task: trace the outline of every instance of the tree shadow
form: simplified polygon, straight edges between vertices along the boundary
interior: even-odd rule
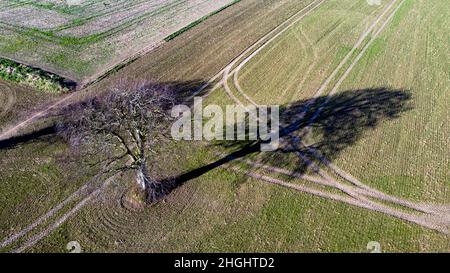
[[[363,137],[365,131],[376,128],[379,124],[398,118],[404,113],[412,109],[412,97],[409,91],[384,88],[376,88],[344,91],[332,96],[324,96],[313,99],[299,101],[280,107],[280,136],[283,141],[278,150],[271,152],[261,152],[261,141],[216,141],[207,146],[220,150],[219,159],[207,165],[161,180],[167,182],[169,192],[189,181],[237,159],[257,159],[259,163],[277,166],[289,165],[294,172],[304,173],[311,163],[297,158],[296,153],[310,154],[313,149],[331,161],[337,158],[342,151],[351,146]],[[177,93],[177,103],[182,103],[188,106],[192,106],[192,95],[201,96],[209,91],[212,86],[201,80],[196,81],[155,83]],[[47,124],[45,128],[41,128],[27,134],[0,141],[0,149],[11,149],[21,144],[45,137],[45,141],[51,141],[56,132],[54,127]],[[52,119],[62,114],[59,110],[51,113],[47,117]],[[292,156],[296,156],[296,162],[291,162]],[[305,127],[311,128],[306,134]],[[80,101],[76,103],[82,105],[85,101]],[[319,159],[313,159],[318,163]]]
[[[252,158],[257,159],[258,163],[281,167],[285,165],[290,165],[293,172],[304,173],[312,163],[320,164],[320,160],[315,157],[310,157],[312,161],[306,161],[298,158],[298,152],[309,155],[314,151],[331,161],[337,158],[342,151],[354,144],[363,137],[365,131],[376,128],[379,124],[398,118],[404,113],[412,109],[412,97],[410,92],[406,90],[396,90],[384,88],[376,88],[344,91],[332,96],[324,96],[313,99],[299,101],[280,107],[280,137],[282,141],[279,149],[273,152],[260,152],[261,141],[217,141],[209,146],[218,147],[226,151],[232,151],[215,162],[173,178],[178,186],[211,170],[237,159]],[[292,164],[290,156],[294,156],[298,159]],[[304,129],[310,127],[309,131]]]
[[[48,137],[55,134],[57,129],[53,126],[48,126],[38,130],[25,134],[0,141],[0,150],[12,149],[19,145],[45,138],[43,137]]]
[[[6,139],[0,140],[0,150],[8,149],[12,149],[19,145],[28,143],[34,141],[43,139],[44,135],[46,141],[56,136],[57,130],[55,126],[57,122],[57,118],[63,116],[65,112],[64,109],[71,107],[82,107],[88,100],[92,99],[92,96],[85,96],[84,99],[68,105],[65,105],[63,109],[56,108],[48,111],[48,113],[40,118],[38,119],[53,120],[50,122],[44,122],[43,125],[38,125],[31,130],[24,130],[25,132]],[[176,93],[176,103],[192,106],[193,102],[190,98],[195,95],[197,96],[201,96],[205,94],[211,89],[212,85],[209,85],[206,81],[200,80],[193,80],[191,81],[176,81],[160,82],[158,83],[149,81],[143,85],[156,85],[167,90],[167,91]],[[23,120],[34,113],[32,112],[37,112],[50,106],[47,104],[37,107],[31,111],[29,110],[25,113],[23,113]],[[132,85],[135,83],[127,83],[118,81],[118,85]],[[93,94],[94,97],[100,94]]]
[[[297,102],[282,109],[280,115],[281,130],[279,135],[291,144],[281,147],[280,152],[287,153],[300,152],[307,155],[315,153],[331,161],[337,158],[342,151],[354,144],[363,137],[365,131],[375,129],[379,124],[399,118],[403,113],[412,110],[412,94],[406,90],[394,90],[386,88],[372,88],[368,89],[345,91],[330,97],[324,96],[317,99]],[[293,171],[302,172],[313,162],[320,164],[320,160],[316,157],[310,156],[311,162],[302,161]],[[263,157],[269,163],[275,163],[269,153]],[[306,115],[302,119],[301,113],[307,109]],[[304,127],[312,128],[305,133]]]

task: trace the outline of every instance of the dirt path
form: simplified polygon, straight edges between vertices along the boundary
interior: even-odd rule
[[[432,215],[443,216],[445,212],[441,209],[436,209],[432,207],[419,203],[417,203],[390,195],[369,187],[363,184],[359,181],[345,180],[351,183],[350,185],[346,184],[340,183],[335,179],[314,163],[304,154],[297,152],[298,156],[302,158],[304,161],[309,163],[311,169],[324,179],[332,183],[334,188],[338,189],[345,193],[350,195],[358,199],[361,199],[365,197],[370,197],[379,201],[385,201],[395,205],[401,206],[418,212]],[[448,209],[450,212],[450,207]]]
[[[342,179],[357,187],[357,191],[366,196],[375,198],[395,204],[401,206],[409,208],[420,212],[438,215],[442,215],[443,211],[441,206],[437,206],[441,209],[436,209],[436,206],[419,203],[412,202],[408,200],[389,195],[368,186],[363,183],[348,173],[342,170],[333,164],[316,150],[308,148],[303,142],[299,141],[303,148],[308,149],[310,152],[316,154],[313,156],[317,159],[332,171],[336,175]],[[449,212],[450,211],[450,207],[448,207]]]

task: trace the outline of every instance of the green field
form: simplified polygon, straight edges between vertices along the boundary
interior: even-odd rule
[[[37,1],[3,0],[0,4],[0,56],[38,67],[70,79],[82,85],[90,83],[119,64],[128,62],[158,46],[169,36],[199,20],[232,4],[233,0],[205,1],[198,0],[192,1],[176,0],[164,1],[160,0],[154,1],[137,0],[131,1],[118,0],[105,2],[86,0],[79,3],[70,5],[60,1],[41,0]]]
[[[368,252],[367,245],[371,240],[379,242],[384,252],[450,252],[450,109],[450,84],[448,54],[450,8],[445,0],[386,0],[380,5],[368,5],[366,0],[241,1],[194,26],[141,58],[72,96],[70,102],[103,92],[119,81],[136,82],[148,80],[176,86],[182,91],[196,91],[213,77],[217,76],[201,94],[208,94],[205,104],[227,105],[236,103],[281,106],[281,127],[286,128],[298,124],[284,136],[280,150],[271,153],[253,152],[219,166],[205,169],[211,162],[218,162],[226,155],[245,148],[248,143],[172,142],[160,148],[151,166],[161,178],[173,176],[191,177],[162,202],[141,210],[127,208],[120,200],[134,182],[125,174],[110,181],[100,193],[77,209],[91,191],[76,196],[32,230],[5,247],[0,251],[67,252],[66,243],[77,240],[86,252]],[[81,161],[67,157],[69,146],[48,128],[53,119],[40,119],[22,130],[26,137],[0,141],[0,168],[8,172],[0,178],[1,192],[0,236],[3,241],[32,224],[86,183],[97,189],[104,181],[91,182],[96,168],[80,171]],[[0,118],[1,125],[19,119],[21,115],[11,110],[15,102],[23,110],[27,102],[24,95],[17,96]],[[18,88],[0,81],[12,91]],[[76,12],[59,8],[61,13]],[[21,91],[32,97],[34,93]]]

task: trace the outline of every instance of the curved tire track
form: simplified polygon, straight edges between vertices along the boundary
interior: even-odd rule
[[[296,22],[301,19],[295,18],[310,8],[315,4],[320,3],[314,9],[325,2],[325,0],[314,0],[313,2],[289,18],[252,45],[240,55],[233,60],[230,64],[212,78],[205,84],[197,90],[187,99],[191,99],[196,95],[204,90],[220,78],[225,72],[230,70],[238,60],[242,58],[256,48],[259,44],[266,45],[280,35],[279,31],[283,32]],[[88,203],[92,199],[98,196],[105,187],[110,183],[108,179],[101,187],[94,190],[86,196],[70,210],[43,231],[27,240],[23,245],[15,249],[13,252],[21,252],[33,246],[48,235]],[[5,247],[15,242],[51,218],[69,203],[79,197],[85,195],[83,193],[90,187],[86,184],[58,205],[24,229],[17,233],[12,235],[0,243],[0,248]],[[24,120],[3,131],[0,135],[0,141],[13,136],[20,130],[32,122],[44,116],[57,107],[63,107],[65,103],[73,97],[76,93],[72,93],[58,100],[46,108],[30,115]],[[218,82],[210,92],[204,95],[205,97],[215,89],[220,86],[221,82]],[[283,29],[282,28],[292,20],[295,22]],[[270,38],[274,33],[275,37]]]
[[[13,107],[16,101],[16,91],[8,85],[4,83],[0,82],[0,117],[1,117],[7,114]]]
[[[312,179],[301,174],[295,173],[291,173],[290,175],[323,185],[331,186],[343,192],[348,195],[353,199],[350,203],[348,199],[338,198],[323,191],[313,190],[302,187],[300,190],[331,199],[337,200],[387,214],[446,234],[450,234],[448,223],[444,221],[437,221],[442,211],[437,211],[427,206],[392,196],[371,188],[361,182],[349,174],[340,169],[326,159],[317,151],[313,150],[313,155],[322,162],[336,174],[343,179],[351,183],[354,186],[350,186],[340,183],[317,166],[304,154],[297,152],[299,157],[309,163],[309,165],[323,180]],[[391,9],[398,0],[393,0],[376,20],[361,36],[355,45],[352,49],[315,93],[314,98],[321,96],[325,91],[331,82],[350,59],[356,50],[362,46],[364,41]],[[402,0],[398,6],[394,8],[368,42],[339,79],[329,94],[329,96],[335,94],[342,83],[359,61],[373,42],[385,28],[406,0]],[[239,93],[245,97],[251,104],[258,106],[254,101],[245,94],[239,84],[237,75],[242,67],[262,49],[258,49],[241,63],[237,67],[231,74],[234,74],[234,83]],[[424,213],[426,215],[418,215],[402,211],[379,203],[366,198],[365,196],[389,202]],[[228,85],[228,77],[231,77],[229,70],[225,70],[222,82],[227,93],[236,102],[243,107],[243,103],[235,97]],[[275,184],[287,186],[286,182],[263,176],[253,173],[244,172],[249,176],[262,179],[268,182],[272,183],[276,180]],[[282,169],[266,166],[259,164],[260,167],[280,173],[287,174],[288,171]],[[315,118],[328,101],[327,99],[324,103],[312,117]],[[303,144],[300,139],[295,142]],[[302,115],[306,114],[307,106]],[[249,165],[255,166],[255,162]],[[314,122],[313,118],[309,123]],[[431,218],[430,215],[437,215]]]

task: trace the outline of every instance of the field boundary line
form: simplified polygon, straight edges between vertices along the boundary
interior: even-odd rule
[[[53,109],[61,105],[80,92],[80,91],[72,93],[56,101],[50,106],[39,111],[29,115],[29,117],[15,124],[8,125],[4,128],[2,130],[0,134],[0,141],[10,138],[16,134],[18,130],[23,128],[31,122],[43,116]],[[280,28],[294,18],[306,10],[319,0],[314,0],[308,5],[299,11],[277,26],[264,36],[251,45],[246,50],[236,57],[235,57],[233,61],[220,71],[214,76],[205,84],[193,93],[188,99],[191,99],[199,93],[206,89],[207,87],[221,76],[227,68],[229,66],[234,64],[238,60],[244,56],[252,50],[259,44],[269,37],[274,33]],[[210,93],[220,86],[220,82],[214,86],[212,90],[203,96],[207,97]],[[127,59],[128,63],[134,59],[139,58],[138,54],[137,57],[132,57]],[[327,0],[321,0],[322,2]]]

